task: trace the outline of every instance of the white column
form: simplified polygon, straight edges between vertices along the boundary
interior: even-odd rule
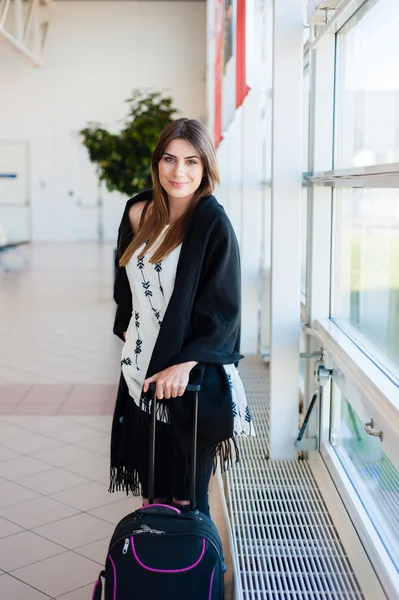
[[[270,438],[270,459],[293,459],[297,456],[294,445],[298,432],[299,341],[300,309],[300,235],[301,203],[302,113],[303,40],[302,3],[297,0],[275,0],[273,6],[274,37],[273,42],[273,114],[272,173],[271,304],[271,356],[270,367],[271,389]]]

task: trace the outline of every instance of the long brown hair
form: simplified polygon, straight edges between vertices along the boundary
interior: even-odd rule
[[[153,198],[151,211],[147,211],[148,203],[144,209],[143,217],[138,231],[121,257],[119,262],[120,266],[125,266],[135,252],[145,244],[141,257],[151,248],[169,221],[169,203],[167,195],[160,182],[158,169],[158,165],[171,141],[175,139],[184,139],[195,148],[203,162],[203,176],[200,186],[195,192],[189,207],[185,213],[170,225],[161,243],[150,259],[150,263],[155,264],[163,259],[183,241],[184,236],[188,222],[200,199],[211,194],[216,184],[220,182],[215,150],[207,130],[199,121],[182,118],[167,125],[160,136],[152,157],[151,166],[153,185]]]

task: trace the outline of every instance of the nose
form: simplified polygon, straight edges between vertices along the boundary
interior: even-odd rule
[[[184,169],[184,164],[179,161],[177,161],[176,164],[175,172],[175,176],[179,177],[183,177],[185,172]]]

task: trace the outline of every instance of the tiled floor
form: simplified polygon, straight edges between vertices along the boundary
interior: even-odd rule
[[[30,412],[34,413],[34,407],[63,403],[80,404],[87,391],[81,385],[96,386],[109,385],[114,387],[118,379],[121,342],[111,333],[115,307],[112,298],[113,272],[113,244],[88,244],[44,244],[29,246],[24,251],[29,259],[28,268],[14,268],[9,274],[0,269],[0,384],[20,384],[14,391],[7,390],[8,404],[22,402],[30,405]],[[55,388],[31,387],[42,384],[56,385]],[[10,255],[6,258],[11,264],[14,258]],[[103,399],[108,401],[109,395],[105,391]]]
[[[139,506],[141,500],[126,496],[121,492],[114,494],[108,494],[108,454],[111,417],[107,416],[3,416],[0,422],[0,569],[5,572],[0,575],[0,599],[5,600],[37,600],[47,598],[61,598],[65,600],[91,600],[92,585],[103,565],[110,537],[117,522],[125,515]]]
[[[0,594],[1,600],[37,600],[48,598],[70,600],[90,600],[94,582],[103,566],[109,540],[115,525],[122,517],[139,506],[141,500],[120,493],[108,494],[110,426],[118,379],[121,344],[112,333],[114,306],[112,299],[112,245],[80,244],[42,245],[28,247],[29,267],[0,273]]]
[[[9,384],[0,384],[0,415],[64,415],[91,415],[110,415],[113,411],[117,390],[117,384],[36,384],[32,385],[22,384]]]

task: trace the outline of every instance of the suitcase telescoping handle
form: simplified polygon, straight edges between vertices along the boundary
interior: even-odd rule
[[[196,507],[196,479],[197,463],[196,459],[197,455],[197,440],[198,418],[198,393],[201,388],[201,384],[188,384],[186,388],[186,392],[194,392],[193,430],[193,445],[191,455],[191,470],[190,493],[190,509],[193,511]],[[153,393],[152,411],[150,425],[150,439],[149,462],[149,467],[148,500],[149,504],[153,504],[154,500],[154,484],[155,462],[155,439],[157,406],[156,387],[156,383],[150,383],[150,389]]]

